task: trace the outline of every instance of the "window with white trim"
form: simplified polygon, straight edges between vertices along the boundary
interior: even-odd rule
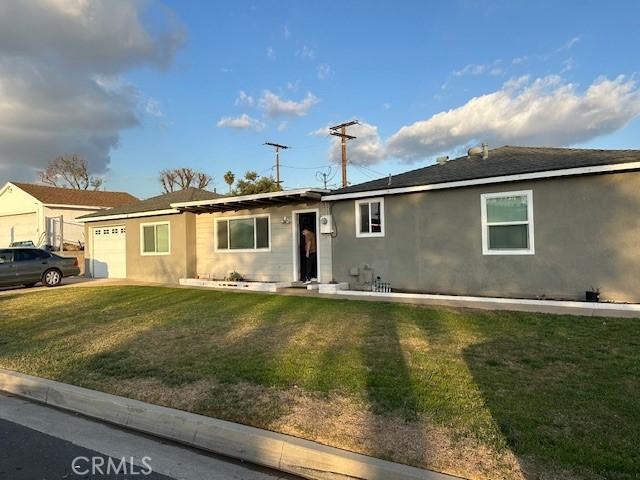
[[[384,237],[384,198],[373,199],[357,200],[355,204],[356,232],[356,237]]]
[[[534,244],[533,198],[531,189],[524,191],[504,192],[481,195],[482,234],[483,250],[483,255],[513,255],[522,254],[526,255],[535,253]]]
[[[141,245],[141,255],[155,255],[170,254],[170,222],[159,222],[157,223],[144,223],[140,225]]]
[[[268,214],[260,216],[253,216],[215,219],[216,235],[216,251],[265,251],[270,249],[270,223]]]

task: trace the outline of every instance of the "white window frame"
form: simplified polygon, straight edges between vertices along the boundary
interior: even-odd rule
[[[272,239],[271,235],[272,233],[271,218],[270,214],[258,214],[254,215],[232,216],[226,216],[214,218],[214,251],[217,253],[228,253],[269,252],[271,251]],[[218,249],[218,230],[217,225],[219,221],[224,221],[254,218],[254,246],[257,242],[257,237],[256,218],[268,218],[268,240],[269,248],[238,249],[234,249],[230,248],[230,230],[228,225],[227,228],[227,236],[229,248],[225,249]]]
[[[171,255],[171,225],[169,221],[161,221],[163,222],[158,222],[140,223],[140,252],[141,256],[152,256]],[[168,225],[168,252],[144,252],[144,227],[152,226],[156,227],[156,226],[160,225]],[[155,247],[157,250],[157,243]],[[154,236],[155,234],[155,228],[154,229]]]
[[[482,247],[483,255],[535,255],[534,227],[533,204],[533,190],[523,190],[521,191],[514,191],[491,193],[481,194],[481,213],[482,235]],[[513,196],[526,196],[527,200],[527,221],[507,222],[487,222],[487,199],[510,197]],[[489,249],[489,237],[488,232],[490,226],[526,225],[528,225],[528,233],[529,247],[525,249]]]
[[[375,197],[371,198],[361,199],[355,201],[355,230],[357,238],[385,237],[385,228],[386,224],[384,204],[384,197]],[[380,203],[381,231],[379,232],[361,232],[360,229],[361,224],[360,211],[360,204],[369,204],[369,225],[371,230],[371,202],[376,203]]]

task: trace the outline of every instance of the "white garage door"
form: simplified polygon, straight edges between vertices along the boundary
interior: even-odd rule
[[[115,225],[106,227],[97,227],[92,229],[92,248],[91,273],[94,278],[126,278],[126,231],[124,225]]]
[[[0,216],[0,247],[6,247],[12,242],[32,240],[37,245],[39,240],[37,232],[37,221],[36,212],[32,213]]]

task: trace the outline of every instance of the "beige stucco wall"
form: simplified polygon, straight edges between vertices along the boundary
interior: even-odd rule
[[[194,277],[196,272],[194,235],[195,229],[195,219],[193,214],[189,213],[155,216],[108,221],[88,222],[85,227],[85,235],[88,240],[85,252],[88,266],[91,259],[91,228],[118,225],[124,225],[126,229],[126,262],[127,278],[144,281],[157,282],[177,283],[180,278]],[[170,222],[170,255],[141,255],[141,223]]]
[[[355,238],[355,209],[353,200],[334,202],[333,213],[339,228],[334,243],[334,275],[338,281],[355,281],[348,269],[366,263],[372,266],[374,273],[399,290],[440,293],[533,298],[543,295],[552,298],[584,299],[584,291],[592,287],[600,288],[604,299],[640,302],[640,172],[573,177],[385,196],[385,238]],[[528,189],[533,191],[535,255],[482,255],[480,194]]]
[[[317,202],[310,203],[224,213],[202,214],[196,216],[195,226],[197,261],[197,275],[203,278],[224,279],[231,271],[238,271],[246,280],[289,282],[294,280],[294,257],[293,210],[318,209],[320,216],[328,211],[328,205]],[[271,242],[271,251],[259,252],[236,252],[230,251],[216,252],[214,243],[215,235],[215,218],[231,218],[239,216],[270,214]],[[331,247],[331,239],[329,235],[318,234],[318,268],[321,282],[329,282],[332,276]],[[291,219],[291,223],[281,223],[284,217]]]

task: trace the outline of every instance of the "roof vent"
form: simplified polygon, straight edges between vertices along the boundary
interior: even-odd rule
[[[487,159],[489,155],[488,143],[482,143],[481,146],[472,147],[468,149],[468,156],[469,158],[474,157],[482,157],[482,159]]]
[[[447,156],[440,156],[436,158],[436,160],[439,165],[443,165],[445,163],[449,160],[449,157]]]
[[[481,156],[482,156],[483,152],[483,151],[482,147],[478,146],[474,147],[472,147],[468,149],[468,157]]]

